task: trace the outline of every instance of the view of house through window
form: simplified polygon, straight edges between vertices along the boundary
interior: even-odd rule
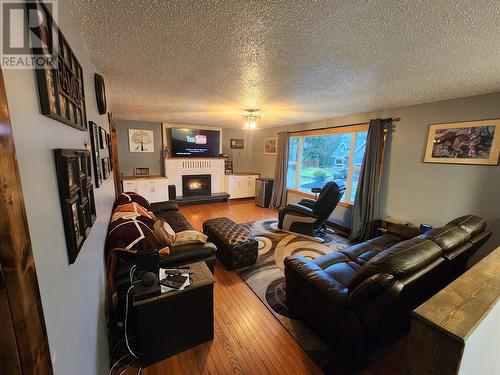
[[[352,127],[333,128],[328,131],[324,131],[297,133],[291,135],[289,143],[289,150],[287,184],[288,189],[311,194],[311,188],[321,187],[327,182],[333,180],[342,182],[347,188],[341,202],[350,203],[354,202],[358,181],[366,144],[367,132],[367,126],[354,126]]]

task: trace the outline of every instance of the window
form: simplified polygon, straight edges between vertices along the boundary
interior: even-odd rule
[[[301,193],[312,194],[311,189],[317,187],[321,187],[330,180],[340,180],[346,185],[346,191],[341,201],[351,205],[354,201],[366,144],[368,125],[355,125],[357,126],[344,127],[305,132],[292,133],[289,140],[289,150],[287,184],[288,189]]]

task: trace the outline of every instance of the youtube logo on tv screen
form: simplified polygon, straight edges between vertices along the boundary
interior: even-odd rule
[[[171,133],[172,157],[216,157],[219,155],[220,135],[220,131],[213,130],[180,128],[172,128]]]

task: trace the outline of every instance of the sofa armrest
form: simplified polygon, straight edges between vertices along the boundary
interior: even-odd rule
[[[204,244],[191,244],[176,246],[170,248],[170,253],[167,255],[160,256],[160,266],[170,266],[174,264],[184,264],[192,262],[199,261],[205,258],[215,256],[215,252],[217,251],[217,247],[211,242],[207,242]]]
[[[180,210],[176,202],[172,201],[167,201],[163,202],[151,203],[151,211],[156,214],[163,211],[176,211]]]
[[[349,293],[348,302],[348,306],[356,306],[360,305],[383,292],[385,290],[386,290],[395,283],[396,283],[396,279],[390,274],[384,273],[378,273],[366,279],[358,285],[357,285],[353,291]]]
[[[313,288],[319,293],[324,295],[337,306],[341,308],[346,307],[347,301],[347,296],[348,292],[346,287],[326,272],[319,266],[309,259],[302,256],[289,256],[285,258],[285,271],[286,277],[293,277],[301,279],[301,281]]]

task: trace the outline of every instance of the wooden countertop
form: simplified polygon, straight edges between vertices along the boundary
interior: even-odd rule
[[[494,306],[500,297],[500,247],[499,247],[442,290],[416,309],[413,314],[415,318],[423,320],[445,333],[461,341],[465,341]]]
[[[144,179],[167,179],[168,177],[156,175],[152,175],[150,176],[122,176],[121,179],[123,181],[129,180]]]
[[[260,177],[260,173],[252,172],[234,172],[236,173],[227,174],[230,175],[240,176],[243,175],[259,175]]]

